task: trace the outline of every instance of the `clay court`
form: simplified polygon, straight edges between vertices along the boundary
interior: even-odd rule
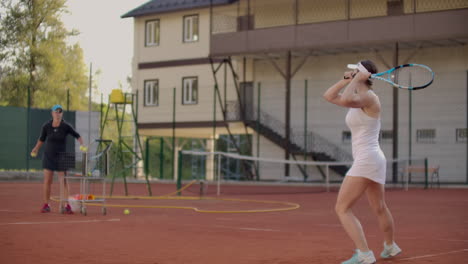
[[[260,264],[339,263],[349,257],[354,249],[350,239],[346,237],[333,210],[337,192],[322,192],[313,187],[291,186],[245,186],[235,185],[223,187],[221,197],[241,200],[187,199],[178,200],[166,199],[107,199],[107,215],[101,215],[101,206],[89,206],[87,217],[80,214],[68,215],[59,214],[56,201],[52,203],[52,213],[40,214],[42,185],[38,182],[2,182],[0,186],[0,195],[3,206],[0,211],[0,263],[69,263],[144,263],[158,264],[191,263]],[[411,189],[407,192],[398,188],[387,192],[387,200],[396,221],[396,238],[403,250],[401,255],[392,260],[378,259],[378,263],[465,263],[468,259],[468,189]],[[356,211],[365,229],[370,246],[378,255],[382,248],[382,238],[376,221],[363,198],[356,207]],[[153,184],[154,195],[162,195],[175,191],[175,184]],[[145,196],[146,186],[142,184],[129,184],[129,194]],[[197,195],[196,186],[183,192],[183,197]],[[114,195],[123,193],[123,185],[116,185]],[[214,187],[210,186],[207,196],[214,196]],[[213,212],[205,213],[195,211],[190,207]],[[131,212],[128,216],[122,212],[127,207]],[[54,184],[53,196],[59,192]]]

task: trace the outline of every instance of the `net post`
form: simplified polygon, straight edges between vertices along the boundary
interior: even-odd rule
[[[406,161],[406,168],[404,172],[403,170],[403,175],[406,176],[405,183],[406,187],[405,185],[405,191],[408,191],[409,187],[409,169],[411,158]]]
[[[199,188],[200,187],[199,193],[200,191],[199,196],[201,198],[203,198],[205,190],[205,186],[203,185],[205,184],[203,180],[199,180],[199,186],[200,184]]]
[[[107,150],[104,155],[104,159],[105,165],[104,163],[105,168],[104,172],[104,176],[107,177],[110,171],[110,163],[109,154],[109,150]]]
[[[88,165],[87,156],[87,152],[83,152],[82,155],[82,176],[86,176],[87,175]]]
[[[424,165],[425,181],[425,185],[424,189],[428,189],[428,160],[427,156],[424,160]]]
[[[330,190],[329,175],[329,164],[326,164],[326,191],[329,192]]]

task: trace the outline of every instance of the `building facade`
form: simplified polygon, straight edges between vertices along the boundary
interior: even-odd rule
[[[122,16],[134,18],[133,89],[139,93],[139,130],[141,135],[166,137],[207,139],[205,151],[213,150],[218,135],[250,135],[251,155],[266,158],[333,161],[350,160],[350,133],[344,122],[346,110],[327,103],[321,98],[324,91],[338,80],[346,69],[346,65],[364,59],[374,60],[381,71],[406,63],[428,64],[436,74],[434,83],[428,88],[418,91],[399,90],[381,82],[374,82],[374,88],[383,105],[382,118],[381,145],[388,159],[395,159],[427,157],[431,166],[440,166],[440,181],[451,183],[468,183],[467,163],[468,33],[468,0],[321,0],[317,1],[297,0],[152,0]],[[286,165],[284,169],[263,173],[267,177],[295,176],[299,171]],[[207,173],[214,162],[207,161]],[[396,180],[394,175],[390,175],[388,181]]]

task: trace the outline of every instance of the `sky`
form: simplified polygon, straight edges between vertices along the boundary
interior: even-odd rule
[[[133,18],[128,18],[122,19],[121,16],[131,10],[149,1],[150,0],[67,0],[66,6],[70,13],[62,15],[62,20],[68,30],[76,29],[80,32],[79,36],[70,38],[68,43],[73,44],[78,42],[84,53],[84,60],[88,67],[92,64],[93,73],[99,69],[101,73],[98,79],[92,78],[97,81],[99,89],[107,99],[112,89],[119,88],[119,82],[123,84],[124,91],[129,91],[126,78],[132,75],[131,68],[131,62],[133,54]],[[99,102],[101,98],[93,98],[93,101]]]

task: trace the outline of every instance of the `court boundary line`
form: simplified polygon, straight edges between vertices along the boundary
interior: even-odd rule
[[[463,252],[468,252],[468,249],[462,249],[460,250],[456,250],[452,251],[444,252],[437,254],[432,254],[417,256],[405,258],[398,259],[394,260],[394,262],[407,261],[412,260],[425,258],[429,258],[441,256],[445,255],[458,253]],[[392,263],[393,261],[389,262]]]
[[[55,221],[35,222],[20,222],[4,223],[0,223],[0,225],[25,225],[44,224],[70,224],[85,223],[89,223],[108,222],[119,222],[120,220],[120,218],[111,218],[113,219],[98,220],[98,219],[87,220],[83,220],[63,221]]]

